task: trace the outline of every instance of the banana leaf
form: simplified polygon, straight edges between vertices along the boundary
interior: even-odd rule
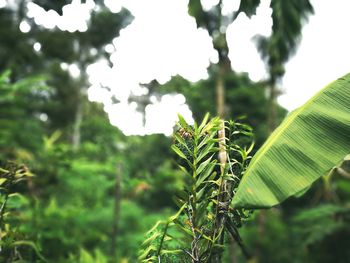
[[[237,208],[268,208],[280,203],[289,197],[301,193],[320,177],[330,172],[333,167],[340,163],[345,156],[350,153],[350,74],[347,74],[324,88],[302,106],[289,114],[279,127],[275,130],[253,158],[242,179],[231,204]]]

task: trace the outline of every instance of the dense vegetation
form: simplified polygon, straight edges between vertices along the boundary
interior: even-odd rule
[[[153,262],[164,256],[164,262],[273,262],[349,262],[350,227],[350,193],[348,145],[349,141],[349,106],[347,100],[349,85],[345,84],[341,94],[336,89],[331,97],[336,103],[320,97],[321,104],[314,104],[288,116],[287,123],[297,114],[304,114],[306,121],[290,126],[282,125],[284,141],[276,140],[271,148],[263,148],[267,155],[258,154],[254,166],[246,170],[250,159],[263,144],[269,134],[286,115],[286,111],[276,103],[278,80],[284,75],[284,64],[295,50],[303,23],[313,9],[308,0],[283,1],[272,0],[274,26],[272,37],[258,40],[260,49],[269,69],[269,81],[254,83],[246,75],[231,71],[226,40],[226,29],[242,11],[251,17],[260,1],[242,1],[240,9],[230,17],[222,16],[220,4],[208,11],[204,10],[199,1],[189,1],[189,13],[196,18],[197,25],[207,30],[219,55],[219,63],[210,65],[208,79],[193,83],[177,75],[162,86],[155,80],[143,86],[149,91],[146,95],[129,97],[143,114],[153,95],[157,97],[167,94],[183,94],[197,122],[203,125],[189,126],[181,117],[173,138],[158,134],[142,136],[125,136],[118,128],[111,125],[102,104],[89,102],[86,92],[89,86],[87,67],[100,59],[111,64],[110,54],[103,48],[117,37],[121,29],[132,23],[132,15],[125,9],[113,14],[102,1],[94,1],[98,8],[92,9],[86,32],[65,32],[56,27],[49,29],[39,25],[27,13],[27,4],[32,3],[61,14],[63,6],[72,1],[52,1],[29,0],[25,1],[12,1],[0,9],[0,258],[0,262],[124,262],[138,262],[142,260]],[[306,184],[290,182],[276,202],[269,191],[261,187],[267,193],[256,198],[261,203],[254,203],[239,193],[257,183],[253,179],[249,179],[239,188],[239,181],[246,171],[247,178],[272,178],[268,184],[271,190],[282,172],[293,178],[295,171],[289,170],[281,151],[285,146],[294,159],[297,174],[305,170],[311,178]],[[226,150],[234,163],[222,166],[217,159],[221,145],[216,135],[222,129],[219,118],[209,119],[205,116],[208,111],[213,116],[236,119],[226,122]],[[328,175],[323,174],[337,159],[344,161]],[[80,71],[79,77],[73,76],[66,66],[75,64]],[[24,21],[32,27],[28,33],[21,32],[19,25]],[[222,190],[224,180],[233,182],[229,193]],[[216,95],[221,89],[225,90],[225,96],[216,104]],[[303,141],[311,144],[302,152],[296,147]],[[292,18],[291,29],[275,25],[286,25],[283,20]],[[250,208],[270,207],[279,204],[268,210],[256,210],[252,213]],[[269,162],[258,156],[279,157]],[[316,155],[318,161],[304,160],[310,155]],[[316,128],[320,132],[301,138]],[[224,208],[228,200],[237,206]],[[34,48],[36,42],[42,46],[39,51]],[[256,146],[250,148],[253,135]],[[285,15],[279,16],[278,9]],[[239,198],[233,199],[236,192]]]

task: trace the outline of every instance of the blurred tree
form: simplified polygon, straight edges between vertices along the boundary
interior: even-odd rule
[[[257,46],[263,60],[265,61],[269,75],[269,79],[267,82],[268,93],[267,116],[267,120],[268,134],[271,134],[278,125],[277,100],[279,93],[277,89],[277,83],[281,80],[284,75],[285,71],[284,65],[296,51],[299,42],[301,38],[303,24],[307,21],[308,16],[313,13],[313,8],[309,0],[295,0],[289,1],[271,0],[270,6],[272,10],[272,17],[273,23],[271,36],[267,37],[259,36],[256,37]],[[263,236],[265,232],[265,225],[266,219],[265,212],[261,211],[259,218],[259,233]],[[262,258],[262,250],[259,242],[258,241],[256,254],[260,258]]]
[[[214,47],[218,53],[219,60],[216,66],[214,66],[215,86],[217,103],[216,104],[217,114],[220,118],[224,119],[227,113],[225,109],[226,102],[225,101],[225,75],[231,71],[231,63],[228,56],[229,52],[226,36],[226,31],[228,27],[238,16],[242,12],[246,14],[249,18],[253,15],[260,1],[258,0],[251,0],[241,1],[239,9],[235,12],[224,15],[222,9],[223,5],[223,1],[221,0],[209,10],[204,10],[201,0],[189,0],[189,14],[193,16],[196,20],[198,27],[201,27],[207,30],[212,40]]]
[[[33,48],[35,41],[33,38],[31,33],[22,33],[19,26],[21,21],[18,14],[17,8],[11,7],[0,8],[0,32],[1,36],[7,36],[0,39],[0,73],[10,68],[12,72],[11,78],[17,80],[31,73],[36,72],[35,69],[41,66],[41,61],[40,54],[36,52]]]
[[[82,120],[84,116],[84,106],[87,102],[86,91],[89,86],[87,72],[87,67],[96,62],[104,60],[110,63],[110,54],[105,51],[105,46],[112,43],[112,39],[119,36],[119,31],[131,22],[132,18],[129,12],[123,8],[119,13],[113,13],[104,5],[104,1],[96,1],[97,7],[90,10],[90,17],[87,22],[87,30],[83,32],[76,31],[74,32],[62,31],[57,26],[52,29],[48,29],[35,23],[34,18],[27,17],[28,4],[36,4],[54,12],[62,13],[62,9],[69,1],[37,1],[20,1],[9,4],[0,10],[0,34],[8,36],[0,40],[0,71],[9,68],[13,70],[12,79],[18,79],[29,74],[38,73],[47,74],[49,85],[53,87],[52,104],[47,106],[47,115],[53,128],[65,126],[75,150],[79,148],[81,134],[80,133]],[[77,72],[74,77],[69,70],[69,67],[75,67]],[[28,30],[20,30],[22,23],[28,26]]]
[[[267,37],[259,36],[256,37],[257,44],[262,58],[266,63],[269,75],[268,86],[269,91],[268,110],[268,128],[270,133],[275,129],[278,123],[277,110],[277,102],[276,102],[279,92],[277,89],[277,83],[281,80],[284,75],[285,71],[284,65],[296,51],[299,42],[301,38],[303,24],[307,21],[309,15],[313,13],[313,8],[309,0],[293,0],[289,1],[271,0],[270,6],[273,11],[272,16],[273,23],[271,36]]]
[[[8,71],[0,75],[0,106],[1,110],[0,115],[0,159],[30,159],[31,155],[30,152],[38,150],[42,137],[45,133],[45,123],[41,120],[42,116],[42,110],[46,102],[46,97],[45,95],[48,89],[43,83],[40,78],[29,78],[18,81],[14,83],[10,83],[10,72]]]
[[[278,55],[276,68],[276,62],[272,62],[276,57],[271,60],[270,74],[270,83],[272,83],[270,90],[270,95],[268,111],[268,127],[270,132],[274,128],[277,123],[277,107],[275,104],[276,99],[275,90],[276,79],[280,76],[280,70],[282,64],[289,58],[290,49],[295,47],[302,28],[302,20],[312,11],[312,7],[308,0],[304,1],[295,1],[271,0],[271,7],[273,10],[273,34],[271,38],[271,49],[266,53],[270,55],[278,48],[281,48],[276,52]],[[237,11],[224,16],[222,11],[223,1],[221,0],[209,10],[204,10],[201,0],[189,0],[189,13],[195,17],[198,26],[206,29],[212,38],[214,48],[218,51],[219,59],[215,75],[216,79],[215,87],[217,102],[217,113],[223,120],[225,116],[225,76],[231,69],[230,61],[228,57],[228,47],[226,37],[226,29],[238,16],[243,11],[249,18],[254,14],[257,7],[260,2],[259,0],[250,0],[240,1],[240,5]],[[220,162],[223,166],[226,161],[226,157],[221,157]],[[223,140],[224,134],[223,130],[219,136]],[[226,156],[223,149],[221,156]]]

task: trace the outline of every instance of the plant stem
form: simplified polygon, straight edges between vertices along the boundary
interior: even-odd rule
[[[165,226],[163,234],[158,248],[157,253],[158,260],[160,261],[160,255],[164,240],[165,237],[168,229],[169,223],[168,221]]]
[[[276,102],[277,96],[276,84],[275,83],[271,83],[269,86],[269,90],[268,107],[268,114],[267,118],[268,128],[268,134],[271,134],[275,129],[277,125],[277,106]]]
[[[193,236],[193,241],[191,243],[191,254],[192,262],[194,263],[198,262],[198,251],[197,247],[198,239],[197,235],[195,231],[194,222],[192,221],[194,221],[190,212],[191,211],[188,211],[188,215],[190,223],[191,229]]]
[[[218,244],[222,245],[224,240],[224,232],[221,231],[225,224],[225,214],[221,213],[221,209],[220,205],[225,203],[227,198],[225,193],[227,188],[227,182],[224,178],[225,167],[227,162],[226,144],[225,137],[225,120],[224,122],[225,114],[225,93],[224,78],[226,71],[225,65],[225,61],[222,57],[222,61],[219,61],[219,68],[217,76],[216,85],[217,111],[217,113],[221,120],[221,125],[220,129],[218,133],[219,147],[219,153],[220,171],[221,181],[218,195],[217,200],[217,204],[214,229],[213,234],[214,241],[219,233],[220,235]],[[221,253],[213,257],[213,262],[221,262]]]

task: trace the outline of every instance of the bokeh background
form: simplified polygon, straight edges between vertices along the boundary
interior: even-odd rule
[[[228,119],[244,118],[255,130],[256,151],[289,111],[300,105],[326,84],[348,72],[350,39],[347,33],[349,1],[332,1],[282,0],[261,1],[251,0],[232,1],[116,0],[0,0],[0,157],[2,164],[9,160],[24,165],[35,175],[12,188],[10,193],[16,193],[7,205],[8,214],[2,223],[0,262],[137,262],[138,251],[147,231],[160,219],[164,219],[177,209],[171,197],[183,187],[182,173],[177,167],[170,149],[175,122],[179,112],[190,122],[201,120],[208,111],[213,116],[218,114]],[[331,181],[319,180],[301,198],[291,198],[278,207],[264,211],[256,211],[241,230],[241,235],[255,262],[350,262],[350,212],[349,208],[350,184],[346,179],[336,178]],[[245,262],[237,246],[229,244],[223,262]],[[224,103],[216,103],[217,88],[220,83],[224,86]],[[23,242],[14,247],[12,242]]]

